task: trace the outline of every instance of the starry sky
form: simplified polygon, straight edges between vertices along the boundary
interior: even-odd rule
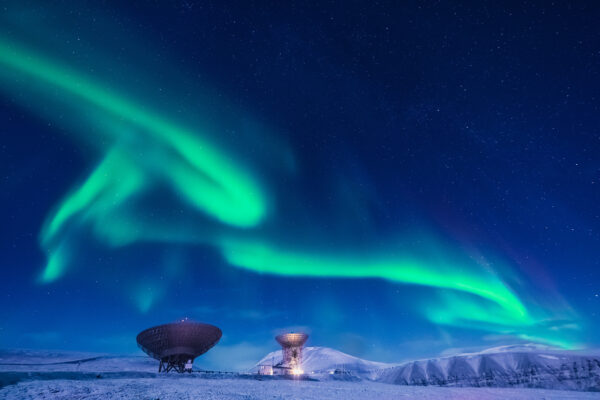
[[[7,348],[56,349],[138,354],[134,335],[150,326],[185,318],[215,324],[223,330],[222,342],[196,362],[199,367],[244,370],[277,346],[273,335],[289,329],[309,332],[309,345],[328,346],[370,360],[392,362],[508,344],[534,342],[566,349],[599,348],[600,298],[600,32],[596,26],[600,10],[593,2],[412,2],[192,2],[59,2],[5,1],[0,2],[0,263],[4,277],[0,282],[0,343]]]

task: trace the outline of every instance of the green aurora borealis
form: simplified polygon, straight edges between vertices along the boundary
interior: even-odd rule
[[[77,257],[74,253],[81,232],[90,231],[96,240],[109,248],[124,247],[137,242],[183,242],[210,246],[218,251],[229,265],[262,274],[276,275],[286,280],[294,277],[356,279],[382,279],[394,283],[424,286],[440,290],[437,297],[413,305],[432,323],[533,339],[567,348],[580,346],[577,330],[560,328],[566,323],[560,317],[554,326],[552,312],[522,292],[509,266],[502,269],[479,265],[469,256],[433,238],[425,245],[439,252],[435,257],[418,248],[410,252],[391,243],[355,251],[306,245],[294,245],[294,232],[287,233],[288,240],[283,240],[267,224],[285,217],[277,206],[279,193],[250,161],[236,159],[235,153],[218,141],[219,133],[212,124],[192,126],[177,116],[153,107],[150,102],[129,93],[128,88],[111,87],[96,77],[70,66],[67,60],[58,59],[4,37],[0,42],[0,93],[10,95],[24,91],[30,95],[17,99],[40,116],[65,116],[52,121],[63,126],[79,141],[92,142],[102,156],[89,176],[76,184],[47,217],[40,235],[41,245],[47,256],[47,263],[39,278],[40,283],[50,285],[65,276]],[[150,193],[167,189],[180,201],[197,212],[207,226],[184,230],[170,225],[169,220],[142,218],[136,210],[137,203]],[[139,302],[141,311],[149,310],[153,302],[142,298]]]

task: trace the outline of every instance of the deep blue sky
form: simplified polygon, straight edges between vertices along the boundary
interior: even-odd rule
[[[281,329],[307,329],[311,334],[310,344],[328,346],[381,362],[436,355],[449,349],[472,349],[552,337],[576,347],[597,347],[600,343],[589,333],[600,328],[600,109],[600,11],[594,2],[470,2],[463,5],[440,2],[101,2],[28,3],[5,1],[0,3],[0,37],[84,74],[96,82],[197,131],[218,145],[233,163],[248,168],[268,193],[268,213],[262,223],[249,229],[222,227],[159,184],[134,204],[137,217],[150,224],[180,232],[200,232],[201,240],[188,233],[180,240],[140,240],[113,246],[91,229],[85,216],[68,232],[72,257],[63,276],[45,284],[39,278],[47,261],[40,235],[44,225],[68,194],[80,187],[106,153],[106,138],[89,125],[94,120],[56,90],[11,73],[0,73],[0,245],[1,289],[0,342],[3,347],[68,349],[136,353],[135,334],[148,326],[186,317],[218,325],[225,332],[221,344],[197,362],[206,367],[243,368],[277,347],[273,335]],[[349,260],[355,252],[406,251],[425,258],[423,269],[437,269],[427,253],[433,251],[440,260],[452,259],[452,270],[463,276],[490,270],[537,318],[534,328],[437,323],[424,314],[425,304],[450,290],[370,278],[332,278],[261,274],[229,264],[211,239],[225,232],[277,244],[297,253],[316,252]],[[137,161],[161,169],[148,153],[141,150]]]

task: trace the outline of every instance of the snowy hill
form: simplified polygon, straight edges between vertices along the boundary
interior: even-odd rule
[[[148,372],[157,372],[158,362],[145,355],[135,356],[128,356],[78,352],[45,351],[35,350],[0,350],[0,372],[5,371],[54,371],[77,372],[120,372],[125,371]]]
[[[508,345],[490,348],[474,353],[465,353],[460,355],[469,355],[497,353],[512,352],[557,352],[561,353],[562,351],[558,348],[546,345],[535,343],[528,343],[522,344]]]
[[[422,385],[492,387],[519,387],[576,390],[587,390],[600,391],[600,356],[585,355],[532,345],[523,346],[508,346],[490,349],[481,352],[410,362],[381,371],[375,379],[380,382],[404,385]]]
[[[352,375],[360,377],[368,378],[376,375],[377,371],[394,366],[394,364],[389,364],[364,360],[347,354],[340,351],[325,347],[305,347],[303,351],[303,358],[302,367],[305,372],[309,374],[327,374],[335,370],[342,370]],[[258,362],[254,369],[257,369],[259,365],[276,365],[282,362],[282,351],[278,350],[270,353]]]
[[[555,389],[589,391],[600,391],[600,356],[559,350],[546,346],[534,344],[526,344],[491,348],[477,353],[466,353],[453,356],[413,361],[396,365],[363,360],[330,348],[320,347],[305,347],[303,354],[303,369],[308,374],[320,374],[325,375],[334,370],[342,370],[348,375],[363,379],[392,384],[403,385],[471,387],[502,387]],[[259,365],[276,365],[282,361],[282,352],[278,350],[270,353],[257,363],[253,371],[257,370]]]

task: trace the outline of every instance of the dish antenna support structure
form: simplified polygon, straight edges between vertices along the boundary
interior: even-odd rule
[[[308,338],[308,335],[304,333],[288,333],[279,335],[274,339],[282,346],[283,358],[283,365],[290,368],[291,373],[295,375],[304,374],[301,368],[302,362],[302,349]]]

